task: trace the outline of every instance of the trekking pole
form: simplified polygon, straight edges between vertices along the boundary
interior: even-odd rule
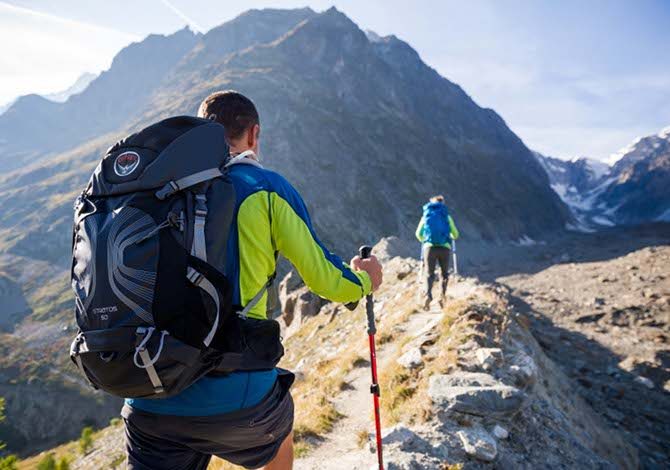
[[[458,275],[457,255],[456,245],[456,241],[452,238],[452,254],[453,258],[454,274]]]
[[[373,395],[374,414],[375,420],[376,442],[379,470],[384,470],[382,451],[382,445],[379,401],[380,389],[377,380],[377,366],[376,359],[375,336],[376,330],[373,299],[373,295],[371,294],[366,296],[366,309],[368,325],[368,332],[371,366],[371,374],[372,382],[370,390]],[[372,248],[369,246],[362,246],[359,250],[359,254],[362,259],[370,258]]]
[[[423,243],[421,243],[420,246],[420,279],[424,278],[423,277],[424,261],[424,256]]]

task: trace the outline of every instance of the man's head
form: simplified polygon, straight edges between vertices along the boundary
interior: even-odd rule
[[[437,203],[444,203],[444,196],[440,195],[437,195],[430,198],[430,202]]]
[[[199,117],[213,120],[223,125],[226,131],[226,139],[230,147],[231,154],[237,154],[251,149],[257,156],[259,144],[260,128],[259,116],[256,108],[251,100],[236,91],[227,90],[213,93],[206,98],[201,104],[198,113]]]

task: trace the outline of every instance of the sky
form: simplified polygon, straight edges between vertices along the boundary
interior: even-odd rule
[[[203,33],[251,8],[288,8],[309,6],[320,12],[334,5],[364,29],[370,29],[381,35],[394,34],[416,48],[423,60],[448,79],[460,85],[481,107],[494,108],[531,149],[563,159],[585,156],[605,160],[639,136],[654,134],[670,124],[670,0],[469,0],[412,0],[275,1],[253,0],[58,0],[0,0],[0,106],[25,93],[54,93],[68,88],[83,72],[97,72],[108,68],[114,55],[126,45],[151,33],[170,34],[186,25]]]

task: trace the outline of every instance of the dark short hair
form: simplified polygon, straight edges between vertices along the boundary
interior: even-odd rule
[[[228,140],[234,140],[240,138],[245,131],[254,125],[259,123],[259,116],[256,108],[254,104],[250,99],[238,92],[231,90],[225,90],[212,93],[201,103],[198,113],[199,117],[213,120],[223,125],[226,131],[226,136]]]

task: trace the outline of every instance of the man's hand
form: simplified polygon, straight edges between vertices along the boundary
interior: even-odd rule
[[[353,270],[367,272],[371,280],[372,286],[372,290],[374,291],[378,289],[382,283],[383,278],[381,265],[377,258],[372,254],[369,258],[363,259],[359,256],[356,256],[351,260],[350,265]]]

